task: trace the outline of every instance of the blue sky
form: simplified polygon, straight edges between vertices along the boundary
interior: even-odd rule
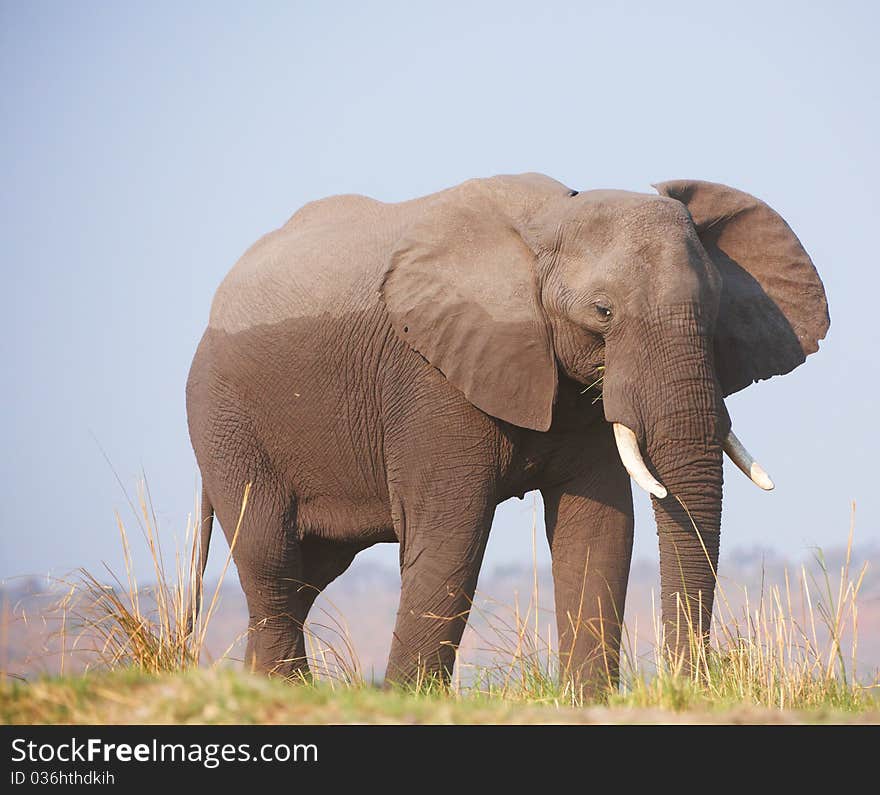
[[[312,198],[352,191],[392,201],[424,194],[475,176],[540,170],[579,189],[608,187],[647,191],[659,179],[694,178],[724,182],[765,198],[789,221],[816,262],[829,296],[833,326],[819,353],[791,375],[754,386],[727,401],[738,431],[773,476],[778,489],[765,495],[728,467],[722,548],[764,545],[798,557],[810,546],[845,542],[851,500],[858,501],[857,540],[878,540],[877,430],[878,196],[880,121],[880,14],[875,3],[630,3],[91,3],[1,2],[0,10],[0,251],[5,289],[0,290],[0,351],[6,372],[0,412],[0,577],[120,562],[113,511],[131,516],[102,448],[128,488],[146,471],[164,539],[181,533],[195,497],[198,477],[185,426],[185,377],[217,284],[247,246]],[[487,564],[530,560],[531,503],[529,498],[499,508]],[[636,554],[655,557],[656,538],[647,498],[637,495]],[[370,557],[394,563],[397,548],[388,546]],[[211,570],[223,562],[216,545]]]

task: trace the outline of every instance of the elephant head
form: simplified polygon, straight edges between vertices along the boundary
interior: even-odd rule
[[[601,376],[605,420],[612,423],[622,463],[636,482],[652,494],[660,541],[663,613],[667,631],[678,632],[684,619],[708,631],[719,544],[723,450],[763,489],[773,484],[734,436],[723,398],[758,380],[791,371],[815,351],[830,325],[824,290],[813,263],[786,222],[765,203],[739,190],[709,182],[677,181],[656,185],[659,195],[602,190],[579,193],[539,174],[474,181],[438,195],[397,243],[381,290],[396,332],[446,376],[476,407],[501,420],[540,432],[551,427],[560,370],[573,380],[589,385]]]

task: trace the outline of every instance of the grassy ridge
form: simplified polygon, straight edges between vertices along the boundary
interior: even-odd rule
[[[758,599],[736,608],[719,582],[710,642],[704,643],[700,627],[683,627],[690,640],[690,665],[671,654],[659,616],[654,617],[653,653],[640,655],[626,631],[619,660],[620,686],[611,678],[586,700],[570,679],[549,634],[542,635],[537,618],[538,602],[537,563],[529,605],[507,612],[498,604],[485,619],[480,643],[490,662],[459,661],[449,687],[422,681],[409,690],[380,690],[368,683],[343,617],[331,616],[305,625],[311,680],[292,684],[245,674],[222,659],[208,669],[201,667],[207,630],[217,603],[219,589],[205,595],[196,587],[197,537],[194,524],[189,526],[190,549],[165,563],[146,489],[140,492],[138,523],[153,563],[157,583],[146,590],[135,582],[128,532],[118,521],[126,569],[121,578],[110,572],[109,583],[83,570],[60,603],[62,639],[80,652],[89,650],[95,662],[87,675],[21,682],[0,675],[0,721],[19,723],[343,723],[348,722],[387,723],[852,722],[880,722],[879,681],[856,676],[859,591],[867,569],[851,567],[852,525],[843,566],[833,573],[818,554],[816,572],[785,573],[784,585],[762,588]],[[239,523],[247,508],[248,488],[244,490]],[[594,632],[596,627],[579,624],[575,631]]]
[[[807,710],[781,710],[706,701],[686,702],[686,708],[679,711],[620,703],[610,706],[569,707],[550,702],[533,703],[479,695],[457,696],[438,692],[422,694],[365,687],[332,687],[328,685],[292,685],[231,670],[193,670],[176,674],[150,675],[131,669],[92,675],[14,683],[0,690],[0,722],[19,724],[223,724],[334,724],[355,723],[378,724],[491,724],[762,723],[880,723],[880,706],[851,711],[822,708]]]

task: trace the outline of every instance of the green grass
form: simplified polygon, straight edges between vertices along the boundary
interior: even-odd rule
[[[312,679],[293,683],[253,676],[223,658],[206,668],[202,662],[206,633],[221,586],[206,600],[195,587],[197,527],[188,526],[189,551],[174,555],[174,565],[166,567],[147,490],[141,489],[136,508],[139,525],[157,578],[148,598],[134,579],[130,540],[122,521],[118,522],[126,569],[122,578],[110,572],[112,586],[85,570],[71,583],[61,605],[61,627],[78,653],[89,651],[94,662],[87,674],[22,682],[0,675],[0,721],[12,723],[364,723],[880,722],[880,690],[877,679],[857,674],[858,600],[866,569],[850,570],[854,520],[850,528],[846,558],[839,571],[831,572],[820,552],[812,569],[785,575],[784,585],[765,588],[756,601],[743,592],[743,607],[735,608],[719,582],[710,643],[703,644],[699,627],[688,626],[692,665],[671,655],[655,614],[651,655],[637,654],[638,639],[626,633],[620,658],[620,685],[608,682],[587,700],[571,684],[553,646],[552,634],[539,629],[537,567],[528,606],[481,608],[480,649],[490,651],[490,662],[458,661],[452,683],[421,682],[407,689],[382,690],[367,683],[342,616],[328,614],[305,626]],[[244,490],[239,525],[247,508],[248,488]]]
[[[595,705],[576,708],[544,700],[508,699],[482,694],[458,695],[446,692],[417,693],[362,686],[332,687],[326,684],[295,685],[230,669],[192,670],[174,674],[149,674],[131,669],[80,676],[11,683],[0,692],[0,722],[20,724],[204,724],[342,724],[346,723],[409,724],[701,723],[876,723],[880,718],[878,707],[849,711],[826,707],[795,711],[771,709],[744,704],[723,705],[717,702],[684,701],[688,709],[675,711],[623,698],[609,705]]]

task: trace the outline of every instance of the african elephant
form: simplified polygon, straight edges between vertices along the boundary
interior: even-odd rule
[[[423,674],[449,677],[468,614],[495,508],[502,500],[539,488],[544,498],[563,669],[583,688],[614,675],[633,541],[632,479],[651,494],[659,539],[663,620],[671,648],[681,648],[684,623],[709,630],[718,555],[722,497],[722,450],[763,489],[773,488],[770,479],[734,436],[723,398],[760,379],[789,372],[816,351],[830,324],[823,284],[803,247],[785,221],[764,202],[731,187],[697,180],[656,184],[659,195],[609,190],[578,192],[540,174],[475,179],[422,198],[391,205],[353,194],[309,203],[247,250],[219,287],[187,381],[189,431],[203,480],[202,566],[215,513],[229,539],[238,522],[245,483],[253,484],[233,553],[250,613],[247,660],[257,670],[288,676],[308,671],[302,627],[317,592],[346,570],[357,553],[378,542],[400,543],[401,595],[386,677],[401,683]]]

